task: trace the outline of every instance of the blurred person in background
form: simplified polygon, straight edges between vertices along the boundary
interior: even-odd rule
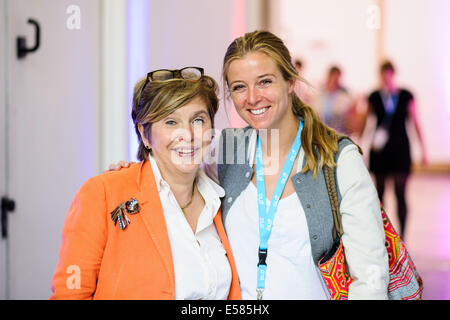
[[[135,85],[132,114],[139,143],[138,158],[141,162],[133,164],[128,170],[104,173],[87,181],[76,194],[65,221],[59,259],[52,282],[53,299],[240,299],[240,290],[233,258],[220,215],[220,198],[225,191],[199,168],[210,142],[214,116],[218,108],[217,85],[212,78],[203,74],[203,68],[189,67],[180,70],[157,70],[150,73]]]
[[[294,65],[298,73],[299,77],[302,80],[297,80],[295,83],[294,90],[297,95],[303,101],[307,104],[311,103],[313,88],[304,78],[304,64],[302,60],[298,58],[294,60]]]
[[[368,98],[368,122],[371,117],[375,125],[375,131],[371,144],[369,158],[369,169],[374,175],[376,182],[376,186],[380,200],[383,200],[385,186],[387,179],[392,179],[394,183],[395,194],[400,225],[400,235],[404,237],[407,218],[406,188],[411,169],[412,162],[411,157],[410,143],[407,132],[407,122],[412,121],[413,126],[417,133],[422,152],[422,165],[428,164],[422,133],[419,125],[415,101],[412,93],[405,89],[397,87],[395,80],[395,69],[391,61],[386,61],[380,65],[380,88],[371,93]]]
[[[353,100],[347,89],[341,84],[342,70],[337,66],[331,66],[329,69],[324,87],[320,91],[314,98],[312,105],[324,123],[331,127],[340,133],[347,135],[352,134],[349,123],[349,119],[353,106]]]

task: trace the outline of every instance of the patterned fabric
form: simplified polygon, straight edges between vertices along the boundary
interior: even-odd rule
[[[381,205],[381,210],[384,226],[386,238],[385,243],[388,254],[389,260],[390,279],[388,289],[388,296],[390,300],[420,300],[422,295],[423,287],[423,282],[414,265],[413,261],[408,253],[405,245],[394,229],[382,206]]]
[[[342,239],[339,239],[339,244],[336,251],[331,258],[327,260],[326,257],[319,262],[319,268],[329,290],[331,300],[348,300],[348,287],[352,281],[352,280],[349,276],[346,268],[344,250],[343,246]]]
[[[394,229],[384,210],[383,206],[380,204],[386,238],[385,243],[389,259],[389,267],[390,279],[388,287],[388,298],[391,300],[420,300],[422,296],[423,286],[422,280],[416,269],[412,260],[408,253],[405,245]],[[332,300],[348,300],[348,286],[351,284],[352,280],[348,274],[345,262],[345,257],[343,245],[341,239],[339,239],[339,245],[334,248],[334,251],[327,255],[320,261],[318,266],[329,290],[330,294]]]

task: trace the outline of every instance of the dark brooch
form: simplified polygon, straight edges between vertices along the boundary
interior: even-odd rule
[[[133,198],[128,201],[121,203],[116,209],[111,212],[111,218],[114,223],[115,226],[118,222],[121,230],[124,230],[131,222],[125,213],[126,212],[132,215],[139,212],[140,208],[139,204],[136,198]]]

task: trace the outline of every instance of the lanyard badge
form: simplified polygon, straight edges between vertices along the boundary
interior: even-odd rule
[[[297,135],[286,160],[281,174],[278,181],[268,209],[266,206],[266,192],[265,187],[264,172],[261,143],[258,135],[257,139],[256,160],[256,178],[258,201],[259,223],[259,228],[260,242],[258,252],[259,262],[258,260],[257,283],[257,299],[261,300],[264,291],[267,267],[266,261],[268,245],[268,241],[271,233],[274,219],[279,201],[288,179],[296,158],[301,146],[301,132],[303,128],[303,122],[300,120]]]

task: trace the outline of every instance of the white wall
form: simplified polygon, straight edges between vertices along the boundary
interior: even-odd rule
[[[375,69],[375,31],[367,26],[368,17],[366,10],[369,5],[373,4],[373,0],[318,0],[314,1],[302,0],[277,0],[278,7],[272,7],[272,21],[273,31],[285,41],[293,57],[302,59],[304,63],[304,77],[316,87],[322,83],[331,64],[337,64],[342,67],[344,84],[348,85],[352,90],[358,92],[367,90],[374,85]]]
[[[126,0],[101,0],[100,3],[101,10],[100,15],[100,63],[100,111],[101,113],[99,127],[101,153],[100,154],[100,171],[106,170],[109,164],[122,160],[127,159],[128,149],[128,131],[127,120],[129,116],[127,109],[127,26],[127,4]]]
[[[222,58],[231,36],[231,2],[225,1],[195,0],[187,1],[167,0],[165,1],[150,1],[150,10],[149,33],[150,38],[149,65],[150,70],[158,68],[174,68],[192,65],[204,66],[206,73],[217,79],[220,77],[221,63]]]
[[[0,72],[0,115],[2,115],[0,118],[0,150],[6,150],[6,128],[7,124],[5,115],[6,109],[6,104],[4,103],[6,100],[6,90],[5,73],[4,71],[7,67],[7,61],[4,53],[6,50],[5,46],[6,32],[6,23],[5,0],[0,0],[0,64],[2,72]],[[4,258],[6,253],[6,241],[1,239],[0,240],[0,300],[5,299],[6,297],[6,262]],[[6,175],[6,157],[3,151],[0,155],[0,196],[4,196],[7,190]]]
[[[414,93],[417,99],[418,111],[430,163],[450,163],[450,30],[450,2],[446,0],[398,0],[385,2],[385,22],[384,27],[385,41],[383,45],[385,49],[385,56],[393,60],[397,68],[397,77],[399,84],[408,88]],[[277,6],[272,7],[271,25],[274,31],[285,40],[293,56],[304,59],[305,78],[318,87],[323,80],[330,63],[336,63],[343,68],[343,83],[355,94],[362,94],[374,89],[378,85],[377,38],[377,29],[373,27],[373,12],[369,9],[380,2],[373,0],[318,0],[314,1],[302,0],[277,0]],[[417,144],[413,144],[413,157],[416,161],[421,154]]]
[[[186,66],[199,66],[204,67],[205,73],[216,79],[221,87],[221,73],[223,57],[227,48],[233,37],[233,1],[207,0],[192,0],[188,1],[166,0],[164,1],[150,1],[150,10],[149,33],[150,38],[149,63],[149,70],[161,68],[178,68]],[[226,113],[222,107],[217,114],[215,124],[217,128],[230,127]]]
[[[450,1],[446,0],[397,0],[395,1],[386,1],[386,56],[392,59],[396,66],[398,82],[412,91],[416,98],[420,121],[427,146],[427,151],[431,162],[438,163],[450,163]],[[416,158],[419,153],[416,148],[415,152]]]

